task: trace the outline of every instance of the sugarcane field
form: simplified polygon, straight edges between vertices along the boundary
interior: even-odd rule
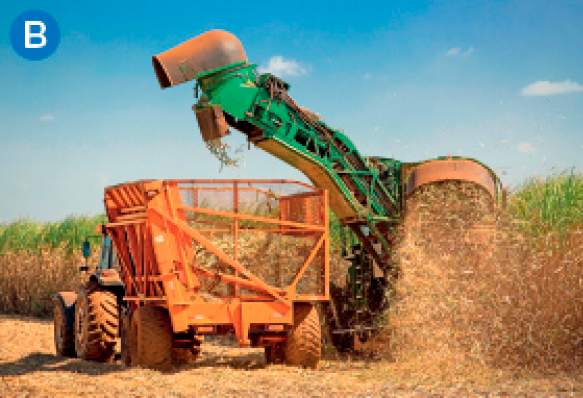
[[[504,3],[453,4],[397,2],[346,9],[296,3],[255,7],[241,19],[242,6],[182,4],[178,13],[127,4],[45,5],[43,9],[12,3],[2,16],[11,40],[3,42],[0,163],[5,188],[0,209],[0,396],[580,396],[583,388],[583,172],[581,168],[583,87],[577,44],[583,39],[583,5],[563,1],[552,5],[515,0]]]

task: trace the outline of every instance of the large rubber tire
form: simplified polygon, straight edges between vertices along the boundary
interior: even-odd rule
[[[123,312],[121,323],[121,334],[120,338],[121,354],[121,360],[124,366],[129,367],[132,365],[131,358],[131,325],[132,311],[128,309]]]
[[[161,307],[146,306],[137,308],[134,312],[131,320],[130,353],[132,365],[163,371],[169,370],[172,365],[172,332],[170,316],[166,309]]]
[[[90,281],[80,289],[75,307],[75,350],[78,357],[87,360],[95,360],[103,362],[110,362],[114,360],[116,339],[118,337],[119,323],[119,309],[116,295],[100,286],[97,282]]]
[[[310,304],[299,303],[294,305],[294,324],[288,333],[285,351],[285,362],[289,365],[315,369],[317,368],[321,357],[321,328],[316,307]]]
[[[75,346],[74,323],[73,319],[74,317],[76,296],[74,292],[61,292],[54,299],[54,333],[55,351],[58,356],[72,357],[76,357]]]

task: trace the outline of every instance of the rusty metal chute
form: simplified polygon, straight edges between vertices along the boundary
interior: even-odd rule
[[[241,43],[237,37],[228,32],[220,30],[213,30],[195,37],[167,51],[152,57],[153,66],[161,88],[167,88],[194,79],[196,75],[216,69],[231,64],[246,61],[247,57]]]
[[[415,190],[424,185],[442,181],[465,181],[473,183],[485,189],[490,195],[495,202],[496,198],[496,188],[497,181],[490,171],[474,161],[465,159],[457,160],[451,160],[428,161],[416,167],[411,173],[407,182],[406,191],[407,197],[411,195]]]

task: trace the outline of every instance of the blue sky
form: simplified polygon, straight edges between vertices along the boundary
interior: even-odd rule
[[[583,1],[476,1],[448,1],[339,2],[247,3],[185,2],[93,2],[90,6],[79,2],[4,2],[0,18],[0,223],[23,217],[44,221],[57,220],[72,214],[96,214],[103,211],[103,187],[120,182],[154,178],[285,178],[307,180],[301,173],[256,148],[242,152],[246,165],[236,170],[219,172],[219,162],[204,148],[192,110],[194,82],[160,91],[151,64],[151,57],[210,29],[225,29],[240,38],[250,61],[292,83],[291,96],[300,104],[322,115],[331,126],[342,127],[365,155],[392,156],[407,162],[450,154],[475,157],[500,172],[504,183],[513,186],[527,177],[583,165]],[[45,10],[57,20],[61,31],[61,45],[50,58],[35,62],[22,59],[12,49],[9,36],[11,23],[20,13],[33,9]],[[226,142],[234,149],[245,143],[242,135],[235,132]]]

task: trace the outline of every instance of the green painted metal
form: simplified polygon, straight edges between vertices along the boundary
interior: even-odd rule
[[[198,86],[208,100],[199,104],[198,108],[219,104],[225,112],[239,120],[243,120],[259,128],[262,136],[254,141],[268,140],[278,148],[279,157],[291,164],[300,156],[319,169],[320,173],[341,192],[343,202],[351,211],[348,218],[352,217],[364,220],[371,220],[375,217],[393,219],[400,217],[400,188],[397,180],[393,183],[385,184],[379,177],[379,170],[368,162],[360,153],[350,139],[339,130],[332,128],[322,121],[317,122],[326,133],[324,134],[313,126],[303,121],[301,115],[280,97],[275,97],[265,83],[270,79],[280,82],[287,92],[291,86],[272,75],[266,74],[257,77],[254,72],[255,65],[240,63],[229,65],[197,76]],[[393,160],[385,160],[379,163],[388,165],[391,172],[395,175],[400,163]],[[312,181],[320,186],[322,181]]]
[[[367,227],[381,244],[386,255],[391,254],[391,243],[384,237],[391,234],[391,226],[399,222],[402,216],[404,182],[401,170],[404,163],[394,159],[377,157],[364,157],[352,142],[341,130],[332,128],[321,120],[306,121],[304,110],[300,110],[288,96],[289,84],[270,74],[257,75],[255,69],[257,65],[239,62],[197,75],[197,97],[199,89],[203,94],[202,99],[196,106],[198,110],[215,105],[220,105],[226,114],[255,128],[255,135],[248,138],[268,152],[304,172],[315,185],[331,191],[331,208],[342,222],[355,222]],[[385,224],[386,233],[381,233],[378,227]]]

